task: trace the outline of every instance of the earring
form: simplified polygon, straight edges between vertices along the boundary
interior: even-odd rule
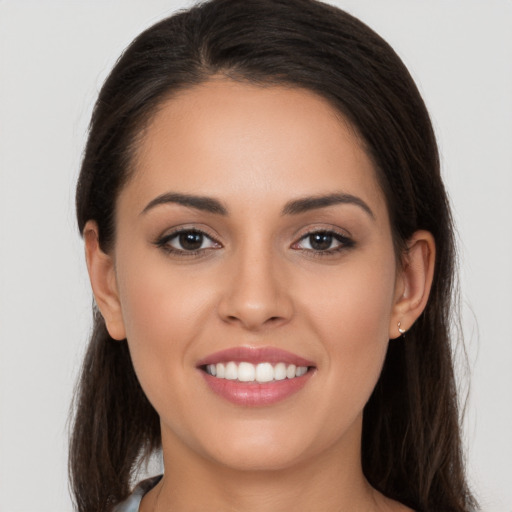
[[[397,325],[399,333],[402,335],[405,334],[406,330],[401,327],[401,323],[402,322],[398,321]]]

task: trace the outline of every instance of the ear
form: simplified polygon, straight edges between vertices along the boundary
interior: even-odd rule
[[[402,255],[402,267],[398,272],[395,290],[395,301],[389,327],[389,339],[397,338],[402,334],[399,330],[398,321],[402,330],[407,331],[422,313],[428,301],[434,273],[435,255],[435,241],[431,233],[427,231],[421,230],[414,233],[407,243],[407,248]]]
[[[111,256],[102,251],[99,244],[99,233],[97,224],[93,221],[88,221],[84,229],[83,234],[85,245],[85,250],[88,272],[96,303],[105,321],[106,326],[109,333],[112,338],[118,340],[124,340],[126,336],[119,297],[114,262]]]

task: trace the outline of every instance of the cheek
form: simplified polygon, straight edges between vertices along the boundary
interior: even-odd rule
[[[121,236],[118,245],[116,268],[123,318],[129,342],[140,343],[146,338],[145,343],[154,342],[161,342],[171,347],[181,340],[185,341],[201,323],[197,321],[203,313],[209,300],[205,287],[201,285],[201,272],[193,272],[172,262],[164,252],[148,246],[144,234],[137,233],[132,236]],[[140,241],[133,244],[125,242],[134,238]]]
[[[193,283],[181,283],[179,277],[168,276],[147,272],[141,273],[136,277],[132,277],[128,283],[122,288],[121,297],[123,317],[127,331],[128,339],[138,340],[142,337],[148,337],[148,342],[152,339],[158,339],[162,336],[167,339],[167,345],[173,340],[187,339],[186,332],[194,330],[198,325],[198,318],[207,301],[207,297],[201,293],[192,292]]]
[[[196,280],[185,279],[182,272],[170,270],[169,264],[160,256],[145,261],[144,265],[139,265],[134,254],[118,264],[119,288],[123,318],[129,347],[135,369],[141,383],[151,401],[155,393],[169,388],[168,382],[171,377],[179,378],[190,364],[193,346],[211,310],[209,297],[204,289],[198,288]]]
[[[195,341],[201,337],[201,331],[211,310],[207,293],[197,292],[196,283],[183,278],[183,273],[169,272],[168,265],[146,265],[144,271],[131,272],[120,288],[122,307],[129,349],[136,374],[145,394],[156,410],[164,423],[181,439],[186,439],[193,444],[189,427],[195,420],[193,404],[198,401],[196,388],[190,385],[191,371],[194,367],[194,353]]]
[[[322,343],[325,355],[323,359],[324,371],[327,378],[326,386],[334,400],[327,406],[339,409],[339,420],[348,413],[354,418],[361,411],[372,392],[380,374],[388,346],[389,324],[394,302],[395,268],[394,260],[389,257],[388,261],[376,260],[353,265],[345,272],[340,266],[340,272],[327,279],[317,280],[315,285],[310,291],[309,307],[304,304],[304,309],[310,311],[306,316]]]
[[[308,307],[318,328],[325,330],[327,338],[333,343],[347,344],[362,348],[363,344],[381,343],[388,340],[389,321],[394,303],[396,271],[393,253],[389,250],[389,254],[380,252],[375,258],[372,254],[359,258],[355,257],[335,270],[330,269],[327,273],[318,275],[304,286],[303,296],[307,298],[303,307]]]

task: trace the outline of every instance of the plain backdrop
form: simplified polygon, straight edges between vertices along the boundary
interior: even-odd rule
[[[74,383],[91,324],[90,310],[91,298],[84,262],[82,244],[75,225],[73,195],[92,105],[101,84],[122,50],[141,30],[178,8],[191,4],[182,0],[0,0],[0,512],[55,512],[71,510],[67,479],[67,416]],[[338,0],[335,4],[356,15],[380,33],[397,50],[416,79],[430,111],[439,141],[445,178],[457,222],[460,252],[463,323],[471,375],[470,396],[463,428],[470,480],[485,512],[512,512],[512,256],[512,2],[508,0]],[[466,389],[468,380],[458,363],[460,381]]]

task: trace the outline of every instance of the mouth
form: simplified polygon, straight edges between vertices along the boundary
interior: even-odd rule
[[[235,361],[223,362],[215,364],[209,364],[201,367],[207,374],[217,378],[247,383],[249,382],[264,383],[289,379],[293,379],[301,377],[313,368],[306,366],[297,366],[294,364],[288,364],[281,362],[274,364],[267,362],[263,362],[256,364],[244,361],[238,363]]]
[[[316,371],[316,366],[310,361],[292,353],[271,347],[254,348],[250,347],[237,347],[212,354],[198,363],[197,367],[201,372],[209,388],[216,394],[236,405],[249,406],[267,406],[282,401],[300,391]]]

